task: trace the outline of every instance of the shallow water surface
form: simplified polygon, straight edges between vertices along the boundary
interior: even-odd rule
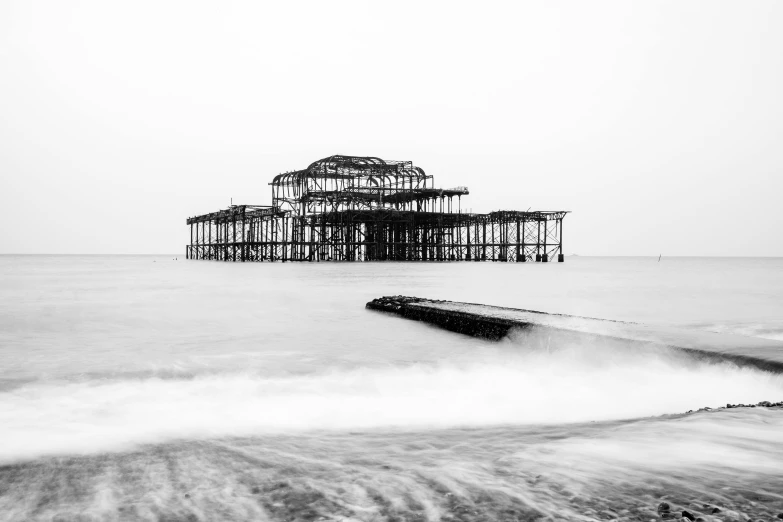
[[[449,520],[650,520],[661,501],[708,516],[719,505],[726,520],[744,514],[767,517],[783,511],[783,410],[762,408],[683,413],[706,406],[783,400],[783,376],[752,368],[695,359],[674,351],[630,342],[556,339],[542,332],[515,333],[495,344],[364,309],[364,303],[382,295],[412,295],[783,339],[783,259],[567,258],[567,263],[354,263],[270,264],[175,261],[173,256],[1,256],[0,275],[0,520],[293,520]]]

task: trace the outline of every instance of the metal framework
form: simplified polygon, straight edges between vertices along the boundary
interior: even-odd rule
[[[535,261],[564,260],[562,248],[562,226],[566,211],[498,211],[485,214],[465,213],[461,212],[461,197],[469,194],[467,187],[439,189],[433,187],[433,177],[408,161],[385,161],[379,158],[336,155],[315,162],[305,169],[278,175],[272,181],[273,202],[272,206],[234,205],[225,210],[186,219],[190,229],[190,243],[186,248],[186,258],[232,261],[478,261]]]

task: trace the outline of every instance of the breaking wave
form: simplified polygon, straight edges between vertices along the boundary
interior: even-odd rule
[[[32,381],[0,393],[0,463],[46,455],[124,450],[139,444],[174,440],[305,432],[388,429],[415,430],[437,428],[570,423],[639,418],[737,402],[748,403],[783,398],[783,376],[733,364],[697,360],[672,350],[619,341],[580,343],[534,332],[525,334],[515,333],[495,347],[482,346],[473,353],[437,362],[350,368],[334,367],[306,374],[214,373],[190,377],[98,378],[82,381]]]

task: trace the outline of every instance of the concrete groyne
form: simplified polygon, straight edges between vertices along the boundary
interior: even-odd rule
[[[470,303],[432,300],[423,298],[403,296],[385,296],[366,303],[368,309],[391,313],[410,319],[430,323],[448,330],[471,336],[495,340],[505,337],[512,328],[526,330],[534,328],[567,334],[573,336],[607,338],[644,343],[675,348],[697,356],[751,365],[768,371],[783,372],[783,342],[759,338],[661,325],[652,325],[575,316]]]

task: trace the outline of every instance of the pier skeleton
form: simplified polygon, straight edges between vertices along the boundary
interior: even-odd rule
[[[278,175],[271,182],[273,197],[271,206],[247,205],[231,205],[228,209],[189,218],[190,243],[186,248],[186,258],[231,261],[455,261],[548,261],[564,261],[562,246],[563,220],[568,211],[499,211],[482,214],[461,212],[461,197],[470,194],[466,186],[444,189],[433,188],[433,177],[408,161],[389,161],[378,158],[336,155],[317,161],[305,169]]]

